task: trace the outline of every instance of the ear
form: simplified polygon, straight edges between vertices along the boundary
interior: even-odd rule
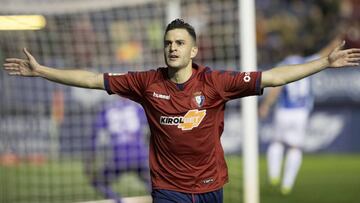
[[[191,50],[191,59],[192,59],[197,55],[198,51],[198,47],[197,46],[193,46]]]

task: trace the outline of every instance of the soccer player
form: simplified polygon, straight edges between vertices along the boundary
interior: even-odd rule
[[[224,112],[226,101],[252,95],[260,95],[264,87],[272,87],[284,85],[303,78],[330,67],[335,68],[347,66],[358,66],[360,58],[360,49],[354,49],[340,50],[343,44],[336,48],[327,56],[311,62],[298,65],[278,67],[262,72],[218,71],[192,62],[198,51],[195,31],[192,26],[180,19],[176,19],[167,25],[164,36],[164,54],[166,66],[153,70],[123,74],[103,73],[105,74],[94,73],[82,70],[62,70],[40,65],[28,51],[24,49],[27,59],[13,58],[8,58],[3,66],[10,75],[31,76],[41,77],[59,83],[80,87],[105,90],[110,94],[116,94],[130,99],[141,104],[145,110],[151,131],[149,156],[152,187],[152,198],[155,203],[185,202],[223,202],[223,186],[228,180],[228,172],[220,139],[224,126]]]
[[[302,149],[305,139],[309,116],[313,107],[313,101],[314,99],[311,90],[311,82],[309,76],[298,81],[279,87],[272,88],[260,104],[259,111],[260,118],[265,119],[269,114],[271,108],[276,102],[274,113],[274,125],[275,131],[271,141],[267,150],[267,163],[269,183],[273,186],[280,185],[282,164],[284,163],[283,171],[283,175],[280,192],[285,195],[289,194],[292,190],[299,170],[302,162]],[[279,63],[279,66],[288,65],[301,64],[328,55],[332,49],[334,49],[340,41],[340,37],[337,37],[318,53],[308,57],[304,57],[297,53],[292,54]],[[284,155],[285,147],[289,147],[286,151],[286,157],[284,161]],[[299,52],[301,52],[301,44],[298,48]]]
[[[113,191],[111,185],[117,180],[119,176],[126,172],[136,172],[140,178],[144,183],[149,192],[151,187],[150,180],[150,176],[148,162],[148,148],[145,139],[146,129],[147,125],[145,115],[141,106],[129,100],[123,99],[116,100],[118,101],[105,103],[102,109],[99,113],[94,123],[90,146],[86,153],[84,163],[84,167],[86,174],[89,178],[92,185],[98,192],[108,199],[114,199],[117,203],[121,203],[121,199],[120,195]]]
[[[271,107],[275,102],[278,99],[275,109],[274,121],[275,131],[270,144],[267,150],[267,157],[268,175],[269,181],[272,186],[277,186],[280,181],[280,175],[282,166],[284,149],[285,145],[289,146],[286,155],[286,160],[284,164],[284,171],[281,189],[282,194],[288,194],[291,190],[302,161],[302,153],[301,149],[305,136],[309,115],[312,109],[313,103],[313,98],[311,93],[310,80],[308,77],[300,80],[281,87],[273,88],[266,96],[266,97],[259,107],[260,118],[266,118]],[[283,65],[300,64],[306,62],[305,58],[299,55],[292,55],[285,58],[279,65]]]

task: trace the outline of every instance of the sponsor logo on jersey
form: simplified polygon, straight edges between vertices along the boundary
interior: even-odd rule
[[[213,178],[210,178],[206,179],[202,181],[204,185],[205,184],[209,184],[215,181]]]
[[[170,95],[165,95],[153,92],[153,97],[159,98],[162,99],[170,100]]]
[[[198,107],[202,107],[204,103],[205,99],[204,94],[203,96],[201,92],[195,92],[194,95],[193,100],[196,104]]]
[[[171,117],[165,116],[161,116],[160,119],[160,124],[165,125],[177,125],[177,127],[183,130],[191,130],[195,127],[198,127],[199,125],[202,121],[206,114],[206,110],[201,110],[193,109],[195,110],[190,110],[183,116]]]
[[[244,82],[250,82],[251,79],[250,74],[249,72],[245,72],[245,74],[244,79],[243,77]]]

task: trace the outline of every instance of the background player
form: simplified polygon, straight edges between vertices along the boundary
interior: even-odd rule
[[[228,182],[228,173],[224,155],[220,140],[224,125],[224,112],[226,103],[230,100],[248,96],[261,94],[263,88],[284,85],[298,80],[323,70],[329,67],[336,68],[348,66],[358,66],[360,58],[360,49],[341,50],[342,44],[335,49],[327,56],[309,63],[298,65],[278,67],[262,72],[244,72],[211,70],[210,68],[193,63],[193,59],[197,55],[196,36],[195,31],[192,26],[177,18],[166,27],[164,38],[164,54],[166,67],[142,72],[130,72],[126,74],[101,74],[80,70],[60,70],[40,65],[32,55],[25,49],[24,51],[28,59],[11,58],[7,59],[4,68],[10,75],[31,76],[39,76],[58,83],[87,88],[107,90],[109,94],[117,94],[135,101],[141,104],[145,110],[151,131],[149,155],[152,185],[152,198],[155,203],[184,202],[223,202],[223,185]]]
[[[313,107],[314,100],[311,89],[311,78],[308,77],[281,87],[271,88],[267,95],[262,101],[259,107],[259,115],[262,120],[268,117],[271,108],[276,104],[274,108],[274,134],[267,150],[267,164],[269,181],[272,186],[276,186],[280,183],[281,177],[281,172],[283,161],[284,165],[283,177],[281,185],[281,193],[285,195],[291,192],[302,162],[302,149],[307,129],[309,117]],[[304,52],[305,48],[301,45],[295,46],[298,51],[287,57],[277,65],[281,66],[306,63],[306,62],[326,56],[341,42],[340,37],[333,40],[317,54],[306,57],[301,56]],[[284,152],[287,145],[286,157],[284,162],[284,154]]]
[[[150,178],[148,162],[148,149],[146,140],[146,135],[148,131],[145,115],[141,106],[129,100],[121,99],[114,100],[103,104],[101,109],[96,118],[93,127],[93,132],[87,152],[84,161],[84,169],[93,187],[107,199],[114,199],[117,203],[121,203],[121,197],[112,189],[112,185],[124,172],[135,172],[144,183],[149,193],[150,191]]]

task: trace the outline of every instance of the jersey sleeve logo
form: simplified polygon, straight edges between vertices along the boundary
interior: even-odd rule
[[[249,72],[245,72],[245,74],[243,78],[244,82],[248,83],[248,81],[249,83],[251,79],[250,74]]]
[[[199,126],[203,119],[206,115],[206,110],[199,110],[195,109],[193,110],[189,110],[184,116],[174,117],[161,116],[160,119],[160,123],[163,125],[177,125],[177,127],[183,130],[191,130],[194,128]]]

